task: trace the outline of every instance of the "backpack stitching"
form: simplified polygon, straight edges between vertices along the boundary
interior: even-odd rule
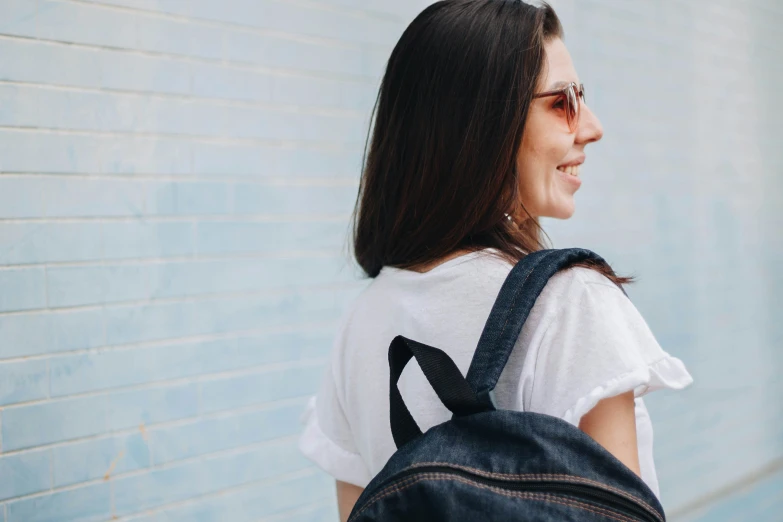
[[[401,491],[423,480],[451,480],[464,483],[472,486],[490,490],[498,494],[514,498],[537,500],[556,503],[570,507],[575,507],[614,519],[623,522],[635,522],[634,520],[617,513],[605,510],[597,506],[582,503],[572,499],[547,494],[523,492],[510,492],[497,488],[477,483],[464,478],[442,473],[431,473],[412,477],[391,485],[371,499],[362,509],[348,520],[353,520],[372,505],[378,501],[390,495]]]
[[[509,319],[512,314],[522,290],[529,277],[533,273],[540,263],[544,262],[547,258],[556,252],[550,252],[543,255],[539,261],[529,270],[521,284],[516,288],[504,323],[499,334],[498,339],[500,341],[507,326]]]
[[[624,491],[606,484],[586,478],[564,474],[505,474],[490,472],[466,466],[456,465],[448,463],[428,462],[413,465],[409,469],[426,466],[446,466],[465,470],[485,477],[502,479],[506,478],[510,479],[529,480],[552,479],[568,479],[575,482],[579,482],[600,487],[614,492],[629,499],[634,500],[639,502],[656,514],[656,518],[662,520],[657,514],[657,510],[655,509],[642,499]]]
[[[506,320],[501,330],[499,337],[501,337],[508,323],[508,321],[514,309],[516,301],[520,294],[522,289],[529,277],[534,271],[537,267],[538,263],[545,262],[543,261],[553,253],[549,253],[543,255],[540,261],[530,269],[522,283],[517,289],[514,294],[511,305],[507,314]]]

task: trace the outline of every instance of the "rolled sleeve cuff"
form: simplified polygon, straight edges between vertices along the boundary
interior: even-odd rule
[[[344,449],[328,437],[323,431],[318,421],[316,409],[316,398],[311,396],[302,418],[305,427],[300,437],[298,446],[301,453],[320,468],[337,480],[363,487],[367,485],[372,478],[360,455]]]

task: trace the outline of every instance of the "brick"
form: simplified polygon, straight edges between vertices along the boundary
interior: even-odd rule
[[[213,418],[196,420],[188,423],[169,427],[156,428],[149,431],[149,443],[152,450],[154,465],[168,464],[175,461],[230,449],[238,448],[285,436],[295,435],[301,429],[300,422],[302,403],[257,411],[245,412]]]
[[[198,57],[218,60],[222,58],[222,50],[225,30],[211,26],[191,23],[177,20],[166,19],[144,14],[139,14],[138,41],[137,48],[143,50]]]
[[[0,34],[12,34],[28,36],[35,36],[35,32],[37,9],[37,5],[23,0],[5,0],[3,6],[3,16],[0,22]]]
[[[181,337],[263,328],[305,320],[309,322],[330,321],[336,319],[345,303],[360,290],[358,286],[344,289],[308,293],[306,297],[301,293],[281,293],[259,296],[223,297],[189,302],[157,303],[146,305],[119,306],[105,309],[107,343],[112,344],[124,344]]]
[[[344,149],[334,151],[318,150],[301,150],[281,149],[277,155],[277,170],[276,175],[294,178],[299,177],[309,178],[314,177],[325,177],[326,172],[332,176],[353,178],[358,181],[361,168],[361,148],[349,146]]]
[[[377,87],[374,83],[362,82],[353,82],[346,81],[341,82],[340,93],[339,106],[345,109],[361,111],[367,115],[365,122],[369,120],[369,115],[377,97]],[[367,67],[372,71],[376,70],[381,71],[383,68],[383,61],[379,64],[372,63]],[[368,125],[362,125],[361,129],[363,133]]]
[[[344,89],[347,82],[323,78],[292,75],[275,75],[271,80],[272,100],[277,103],[301,106],[332,107],[341,107],[341,89]],[[353,108],[351,105],[346,108]]]
[[[194,64],[192,76],[192,93],[196,96],[212,98],[261,102],[266,102],[272,100],[272,90],[273,78],[268,74],[252,70],[208,64]]]
[[[146,258],[191,256],[195,252],[193,226],[190,222],[180,222],[134,221],[136,222],[109,222],[102,225],[104,259],[109,260],[135,258]]]
[[[104,87],[114,89],[148,91],[181,94],[190,94],[190,64],[169,58],[126,53],[111,49],[84,48],[43,41],[0,39],[0,52],[6,58],[0,65],[0,79],[93,88]],[[37,67],[38,63],[48,63],[46,68]]]
[[[44,280],[44,268],[20,268],[18,269],[0,269],[0,312],[37,309],[46,307],[46,290]]]
[[[353,43],[387,44],[399,37],[399,33],[402,29],[401,24],[380,19],[370,26],[361,22],[358,16],[315,7],[270,2],[264,4],[264,8],[253,16],[246,18],[246,24],[261,28],[336,39]],[[231,9],[221,15],[225,19],[232,16]],[[244,11],[235,11],[234,17],[240,15]]]
[[[103,171],[112,172],[133,173],[135,169],[152,169],[159,165],[176,166],[178,151],[169,149],[165,142],[156,144],[139,139],[102,137],[63,133],[36,133],[14,129],[0,129],[0,169],[10,172],[53,173],[99,173]],[[189,157],[181,161],[187,165],[179,170],[189,171],[190,162]]]
[[[200,342],[166,344],[140,348],[107,351],[50,358],[51,396],[60,396],[112,388],[191,377],[252,367],[267,364],[326,357],[332,344],[331,331],[318,331],[297,330],[289,333],[273,333]]]
[[[20,40],[0,38],[0,55],[4,56],[4,60],[0,64],[0,79],[6,80],[97,87],[101,85],[101,69],[99,65],[100,53],[89,49],[68,47],[54,43],[26,40]],[[39,63],[47,63],[48,67],[40,67]]]
[[[64,3],[46,0],[41,0],[38,4],[38,9],[36,15],[36,36],[44,39],[83,43],[110,47],[133,48],[137,40],[138,18],[134,13],[116,11],[92,5]],[[82,31],[82,27],[90,27],[91,31]]]
[[[148,442],[140,432],[128,435],[121,435],[79,442],[56,447],[51,450],[52,458],[52,473],[53,487],[57,488],[146,468],[150,466],[150,452]]]
[[[272,517],[265,518],[265,522],[278,522],[282,521],[289,522],[330,522],[338,518],[338,513],[335,499],[331,499],[326,503],[307,506],[303,508],[284,512]],[[332,492],[333,486],[330,485],[329,491]]]
[[[97,223],[0,223],[0,265],[97,260],[102,257],[101,224]]]
[[[96,140],[81,136],[67,136],[37,133],[15,129],[0,129],[0,169],[7,172],[97,172],[100,168],[98,158],[85,155],[69,155],[68,146],[71,146],[71,154],[74,150],[91,148],[97,145]]]
[[[230,190],[225,183],[178,183],[175,185],[176,199],[176,209],[174,213],[184,215],[192,215],[196,214],[204,216],[215,214],[228,214],[230,206]]]
[[[180,384],[182,385],[164,386],[155,388],[112,393],[108,396],[109,412],[107,416],[107,423],[108,429],[113,430],[136,428],[142,425],[147,425],[176,420],[195,416],[198,412],[198,387],[194,384]]]
[[[182,464],[157,470],[141,475],[119,478],[113,482],[114,502],[117,516],[123,516],[149,509],[169,503],[194,498],[205,494],[299,470],[309,467],[307,461],[300,455],[291,441],[281,441],[250,450]]]
[[[192,79],[194,64],[167,57],[123,53],[111,50],[96,50],[96,61],[100,71],[100,84],[91,86],[115,89],[183,95],[195,94],[192,88]]]
[[[348,226],[347,220],[320,220],[316,222],[279,222],[205,221],[198,223],[196,232],[199,254],[205,254],[223,253],[221,254],[300,250],[301,249],[340,249],[345,243]]]
[[[358,186],[351,185],[325,186],[312,185],[303,187],[295,186],[249,184],[237,184],[233,189],[233,208],[235,214],[266,214],[277,215],[284,214],[301,216],[311,214],[347,215],[352,213],[358,190]]]
[[[7,503],[7,522],[49,522],[57,520],[77,520],[81,522],[97,522],[106,520],[111,517],[111,511],[110,484],[103,483],[60,492],[55,492],[49,495],[30,498]]]
[[[342,257],[320,257],[314,258],[307,257],[295,258],[253,258],[211,261],[189,261],[161,263],[154,266],[155,271],[151,283],[151,297],[156,298],[166,298],[217,293],[262,291],[269,289],[278,289],[330,284],[355,280],[351,267]],[[319,270],[311,270],[314,263],[318,263]]]
[[[155,303],[144,305],[132,305],[108,308],[105,313],[107,342],[111,344],[124,344],[214,333],[216,329],[215,319],[208,321],[209,303],[201,302],[175,302],[171,303]]]
[[[46,398],[48,394],[49,381],[48,380],[47,361],[39,359],[30,361],[10,362],[0,362],[0,406],[4,405],[36,400]]]
[[[352,177],[358,180],[361,163],[361,152],[359,148],[344,150],[322,150],[293,147],[283,149],[231,144],[206,144],[193,150],[194,174],[201,175],[229,174],[236,176],[255,178],[262,177],[285,177],[290,179],[305,178]]]
[[[152,268],[148,265],[111,265],[105,266],[70,267],[52,267],[47,269],[46,280],[48,295],[49,307],[64,307],[147,299],[150,294],[150,284]]]
[[[192,152],[194,145],[190,142],[179,138],[167,137],[158,137],[152,138],[136,136],[120,136],[108,139],[99,147],[86,147],[78,152],[82,155],[95,154],[100,161],[98,171],[111,174],[148,174],[157,175],[163,172],[169,175],[186,175],[191,172]]]
[[[0,496],[0,500],[36,493],[51,488],[49,451],[34,451],[19,454],[0,456]]]
[[[318,364],[281,370],[262,370],[256,372],[201,382],[202,412],[212,412],[232,408],[257,404],[296,397],[302,397],[315,394],[324,371],[322,364]]]
[[[3,413],[2,434],[3,450],[8,451],[38,446],[102,433],[107,424],[107,401],[105,397],[86,397],[31,405],[6,408]]]
[[[297,139],[328,142],[338,135],[341,141],[360,141],[367,131],[363,119],[351,114],[304,114],[286,109],[227,105],[212,101],[201,101],[197,103],[187,100],[120,93],[71,91],[39,86],[0,85],[0,101],[5,108],[0,110],[0,125],[40,127],[69,130],[178,134],[209,136],[229,135],[238,138],[274,140]]]
[[[233,31],[225,34],[225,58],[233,62],[245,63],[288,70],[295,70],[356,75],[366,74],[363,68],[363,55],[361,49],[341,46],[325,45],[282,37],[277,37],[242,31]]]
[[[100,434],[107,430],[117,430],[135,428],[144,425],[166,422],[197,415],[198,409],[198,390],[195,384],[181,384],[155,388],[115,392],[110,395],[73,398],[24,406],[11,407],[4,410],[2,429],[3,450],[8,451],[75,439]]]
[[[40,179],[32,178],[25,178],[14,176],[0,176],[0,218],[21,218],[38,217],[45,214],[45,202],[40,193],[42,183]]]
[[[387,15],[375,17],[373,27],[401,27],[401,17],[407,17],[424,7],[428,2],[406,0],[389,5],[372,5],[365,3],[358,5],[350,5],[351,11],[338,11],[332,8],[331,4],[342,5],[356,0],[346,0],[323,2],[331,7],[323,10],[317,4],[309,6],[278,4],[267,2],[259,3],[237,2],[228,3],[218,6],[205,0],[195,0],[187,3],[171,2],[160,4],[140,3],[133,0],[107,0],[110,4],[160,11],[171,14],[242,25],[255,28],[270,29],[295,33],[302,33],[305,25],[308,30],[305,34],[310,34],[345,39],[347,35],[340,30],[348,26],[361,30],[362,36],[366,36],[365,26],[353,11],[360,8]],[[378,37],[368,30],[369,37],[374,39]],[[348,38],[357,38],[355,34]]]
[[[78,310],[76,311],[38,312],[7,315],[0,315],[0,358],[16,357],[98,347],[103,345],[105,339],[103,321],[101,310]]]
[[[47,210],[46,215],[54,217],[89,217],[140,216],[145,213],[145,188],[143,184],[133,180],[98,180],[52,178],[44,181],[46,185],[45,189]]]
[[[213,520],[228,519],[234,522],[253,522],[270,515],[302,505],[302,492],[307,492],[307,503],[330,500],[329,496],[334,496],[332,481],[322,474],[309,473],[303,476],[288,479],[272,484],[254,485],[226,493],[181,507],[166,509],[161,516],[163,520]],[[308,522],[318,519],[308,518]]]

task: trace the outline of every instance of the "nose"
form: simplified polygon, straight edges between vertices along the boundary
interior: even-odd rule
[[[577,130],[575,142],[582,144],[586,144],[598,141],[603,137],[603,128],[599,119],[585,103],[582,103],[580,110],[579,124]]]

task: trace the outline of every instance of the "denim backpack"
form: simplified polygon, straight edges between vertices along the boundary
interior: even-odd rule
[[[581,430],[559,418],[543,414],[496,409],[493,391],[539,293],[553,274],[580,261],[591,260],[604,264],[604,259],[586,249],[540,250],[527,256],[513,268],[504,283],[486,323],[466,377],[462,375],[453,361],[441,350],[397,335],[389,347],[390,379],[390,423],[397,450],[380,473],[367,485],[350,515],[349,522],[436,521],[464,522],[473,521],[555,522],[576,521],[665,522],[662,505],[646,484],[632,471]],[[414,357],[443,404],[453,413],[452,419],[422,433],[407,408],[396,384],[410,357]]]

